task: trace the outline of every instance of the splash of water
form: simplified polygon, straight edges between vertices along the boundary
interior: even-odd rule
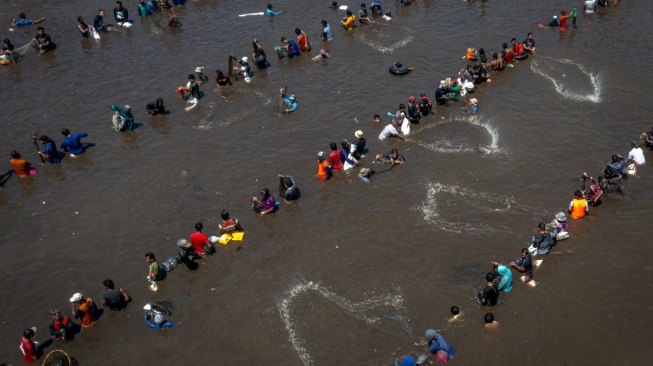
[[[496,127],[493,126],[488,123],[482,122],[478,115],[468,116],[469,117],[459,116],[454,118],[428,125],[428,126],[412,133],[413,138],[407,139],[407,141],[412,141],[423,147],[433,151],[444,153],[452,153],[469,152],[480,153],[483,155],[489,155],[499,153],[502,151],[498,148],[499,137],[499,133]],[[449,141],[445,139],[437,141],[427,141],[415,140],[414,136],[432,128],[452,122],[464,122],[485,129],[491,138],[490,144],[486,146],[455,146]]]
[[[369,39],[365,33],[358,33],[354,36],[362,43],[365,44],[382,53],[388,53],[405,46],[410,43],[415,39],[413,35],[414,31],[409,28],[401,28],[407,35],[403,39],[385,47],[381,42],[375,40]]]
[[[252,107],[250,104],[238,113],[231,115],[225,119],[218,121],[210,121],[209,117],[213,114],[215,103],[210,103],[211,110],[208,115],[201,120],[198,125],[193,127],[199,130],[211,130],[217,127],[225,127],[235,122],[242,120],[256,111],[257,109]],[[268,95],[259,91],[251,91],[246,89],[239,91],[243,94],[250,95],[260,99],[262,102],[259,106],[267,107],[273,104],[273,99]]]
[[[555,88],[556,92],[567,98],[579,101],[589,101],[595,103],[599,103],[601,100],[602,85],[600,77],[589,72],[587,70],[583,65],[567,59],[559,59],[543,57],[544,62],[546,62],[550,64],[556,62],[562,64],[573,65],[577,67],[582,73],[588,77],[593,89],[593,93],[581,94],[573,91],[563,85],[563,83],[557,80],[543,70],[540,66],[540,62],[539,57],[533,60],[530,64],[532,71],[542,76],[552,82]]]
[[[382,318],[367,315],[366,312],[375,308],[386,306],[391,306],[398,310],[403,309],[404,305],[403,297],[399,294],[387,294],[370,298],[361,302],[355,303],[330,291],[324,287],[314,282],[302,282],[291,288],[286,298],[278,304],[279,313],[287,331],[292,345],[302,362],[305,366],[312,365],[313,361],[309,353],[306,349],[295,327],[295,323],[291,314],[291,306],[294,299],[300,295],[313,291],[330,301],[356,318],[370,325],[379,324]],[[410,329],[404,321],[404,329],[410,333]]]
[[[443,217],[447,216],[441,212],[438,196],[444,193],[459,196],[466,201],[483,202],[500,205],[506,205],[505,208],[492,210],[491,212],[501,211],[506,212],[524,213],[536,216],[541,216],[545,213],[535,207],[518,205],[514,198],[486,192],[481,192],[463,187],[454,185],[446,185],[439,183],[430,183],[428,187],[426,199],[418,209],[424,213],[424,220],[435,224],[442,230],[455,233],[461,233],[463,232],[477,234],[504,232],[510,232],[510,228],[474,223],[448,221]]]

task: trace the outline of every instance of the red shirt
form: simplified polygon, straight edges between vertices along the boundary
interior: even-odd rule
[[[190,235],[190,241],[194,247],[195,252],[199,254],[203,254],[204,252],[204,247],[207,242],[208,244],[208,237],[200,232],[196,232]]]
[[[567,28],[566,19],[570,18],[570,16],[565,16],[561,15],[559,18],[560,28],[562,30],[566,30]]]
[[[298,34],[298,39],[301,52],[302,51],[307,51],[309,50],[308,45],[308,40],[306,34],[305,34],[302,32],[299,36]]]
[[[332,167],[332,171],[339,171],[343,169],[343,162],[342,164],[341,156],[339,151],[332,151],[329,156],[329,163]]]
[[[512,64],[514,56],[514,52],[512,50],[508,49],[505,58],[507,64]]]
[[[28,339],[27,340],[23,337],[21,335],[20,342],[20,348],[23,353],[24,354],[23,359],[25,363],[35,363],[36,357],[36,349],[34,344],[32,340]]]

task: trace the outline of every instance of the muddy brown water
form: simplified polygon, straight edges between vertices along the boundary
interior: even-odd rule
[[[49,308],[56,307],[69,314],[71,294],[79,291],[100,302],[104,278],[110,278],[134,298],[125,312],[105,312],[97,324],[79,334],[73,342],[55,344],[85,365],[129,364],[386,365],[408,354],[425,354],[424,330],[435,327],[458,350],[453,363],[464,365],[523,363],[534,365],[650,365],[651,266],[648,193],[653,187],[649,162],[627,181],[628,196],[608,195],[587,219],[570,221],[571,238],[559,244],[536,271],[536,289],[517,282],[494,309],[481,308],[474,299],[493,260],[510,263],[535,231],[536,225],[565,210],[583,170],[596,176],[613,153],[627,154],[630,142],[650,126],[649,22],[653,5],[645,1],[621,1],[619,6],[583,16],[581,2],[475,2],[416,1],[403,9],[385,0],[381,3],[396,16],[390,22],[378,21],[348,33],[337,26],[345,12],[328,9],[329,1],[277,1],[273,7],[288,12],[276,18],[236,16],[264,10],[264,3],[251,1],[192,1],[174,11],[183,25],[182,31],[166,29],[160,16],[138,19],[135,2],[125,2],[135,26],[103,35],[99,41],[82,39],[75,28],[77,14],[90,23],[100,6],[112,17],[113,2],[3,1],[0,22],[7,26],[19,12],[48,19],[42,24],[59,47],[53,52],[0,68],[3,121],[0,149],[7,171],[10,150],[20,150],[41,172],[32,178],[9,177],[0,190],[1,233],[3,237],[0,363],[21,364],[17,340],[25,327],[38,326],[36,341],[46,341]],[[491,53],[513,37],[520,40],[533,31],[539,52],[498,75],[475,93],[481,111],[472,117],[455,103],[416,124],[407,142],[376,139],[388,117],[409,95],[432,94],[439,80],[452,76],[466,63],[461,59],[467,47],[483,47]],[[144,253],[152,250],[161,262],[175,253],[176,240],[192,233],[195,222],[203,222],[208,234],[216,234],[221,210],[226,207],[246,227],[245,242],[219,246],[217,255],[201,261],[196,273],[178,266],[154,293],[147,287]],[[351,140],[356,129],[364,131],[369,151],[361,166],[382,169],[371,162],[373,154],[398,148],[408,162],[363,184],[352,173],[339,173],[327,183],[316,180],[315,153],[344,138]],[[173,92],[198,65],[212,78],[215,68],[225,69],[228,53],[251,56],[251,39],[257,38],[269,54],[270,70],[256,71],[251,84],[239,82],[219,96],[210,81],[199,106],[187,113]],[[89,133],[87,153],[56,166],[41,165],[29,138],[36,130],[60,142],[62,128]],[[248,200],[265,186],[276,194],[276,173],[293,174],[303,194],[300,201],[264,218],[253,214]],[[307,32],[315,53],[324,46],[334,57],[315,63],[306,54],[292,60],[273,57],[281,36],[292,37],[297,26]],[[155,332],[142,323],[142,305],[164,299],[175,305],[170,317],[179,327]],[[138,129],[119,134],[111,129],[109,104],[132,105]],[[578,27],[564,32],[538,27],[561,9],[579,8]],[[280,115],[278,91],[283,82],[298,97],[299,109],[291,115]],[[35,35],[36,25],[3,32],[18,48]],[[144,105],[162,96],[170,115],[148,118]],[[317,37],[321,18],[332,24],[335,40],[323,46]],[[405,77],[392,77],[386,69],[397,59],[416,70]],[[493,332],[485,331],[481,320],[491,310],[501,326]],[[450,306],[459,306],[464,314],[453,323],[448,322]],[[371,121],[375,112],[383,116],[380,126]],[[342,2],[357,10],[357,2]]]

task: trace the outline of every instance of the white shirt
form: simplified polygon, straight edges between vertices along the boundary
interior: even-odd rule
[[[588,0],[584,2],[585,6],[585,12],[588,13],[594,13],[594,12],[596,8],[596,1],[598,0]]]
[[[633,159],[634,161],[637,165],[641,165],[645,163],[645,159],[642,148],[635,147],[629,152],[628,156],[628,160]]]
[[[398,131],[396,129],[392,124],[388,124],[382,131],[378,137],[381,140],[383,140],[394,135],[398,135]]]

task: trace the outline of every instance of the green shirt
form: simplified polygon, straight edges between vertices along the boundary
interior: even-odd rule
[[[159,281],[161,280],[161,276],[159,270],[159,265],[158,261],[155,260],[151,265],[150,263],[150,270],[153,275],[154,273],[155,278],[154,281]]]

